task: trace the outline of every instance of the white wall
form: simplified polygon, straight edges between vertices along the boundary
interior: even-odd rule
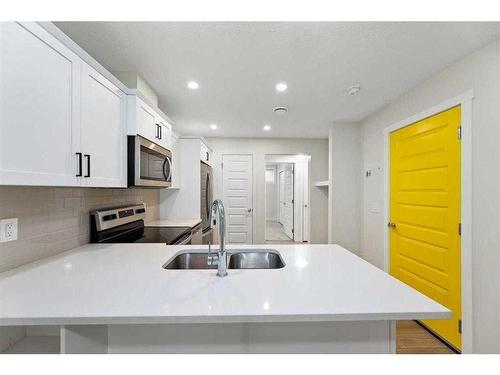
[[[266,173],[272,173],[273,177],[273,181],[266,181],[266,220],[278,220],[278,194],[277,171],[277,165],[273,164],[266,164]]]
[[[383,267],[383,213],[375,209],[383,205],[383,173],[384,141],[382,132],[384,128],[471,89],[474,91],[472,122],[473,134],[464,134],[464,137],[472,137],[473,153],[473,226],[472,230],[473,242],[473,308],[474,352],[493,352],[500,353],[500,171],[500,40],[449,67],[436,76],[418,86],[389,105],[361,122],[363,160],[364,170],[372,169],[372,177],[364,179],[363,194],[363,220],[361,253],[364,258],[381,268]]]
[[[360,251],[361,220],[361,202],[360,198],[362,189],[362,161],[360,125],[356,123],[336,123],[331,126],[329,133],[329,152],[330,164],[329,187],[330,233],[329,242],[338,244],[358,255]]]
[[[177,148],[181,151],[176,153],[176,158],[173,162],[174,168],[180,168],[180,173],[176,175],[179,180],[179,189],[160,189],[160,213],[159,215],[161,219],[199,219],[201,216],[201,200],[200,189],[201,183],[200,150],[201,144],[199,139],[180,139]]]
[[[253,222],[255,243],[264,243],[265,237],[265,154],[283,155],[298,154],[306,154],[311,155],[310,180],[311,223],[311,243],[327,243],[328,196],[326,190],[314,186],[314,181],[326,179],[328,174],[328,139],[260,139],[238,138],[211,138],[207,140],[213,151],[215,190],[215,196],[219,198],[220,169],[221,155],[225,153],[230,154],[253,154],[254,214]]]

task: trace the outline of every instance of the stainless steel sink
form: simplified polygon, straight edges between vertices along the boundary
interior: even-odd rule
[[[285,264],[279,252],[268,249],[248,249],[246,250],[237,250],[228,252],[228,269],[278,269],[283,268]],[[162,266],[168,270],[190,270],[217,269],[216,265],[207,265],[208,253],[203,250],[196,251],[186,250],[177,254]]]
[[[175,256],[164,265],[163,268],[171,270],[186,270],[209,269],[217,269],[217,265],[211,265],[209,266],[207,261],[208,257],[208,253],[198,252],[183,252]]]
[[[285,264],[281,256],[277,251],[271,250],[256,251],[248,250],[250,251],[237,252],[230,255],[229,260],[228,269],[278,269],[283,268]]]

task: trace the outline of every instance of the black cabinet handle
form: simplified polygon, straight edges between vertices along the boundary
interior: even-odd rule
[[[155,138],[159,139],[160,135],[160,128],[158,124],[154,124],[156,125],[156,133]]]
[[[82,175],[82,153],[80,152],[76,152],[76,154],[78,161],[78,171],[76,175],[76,177],[81,177]]]
[[[159,126],[159,138],[161,141],[162,137],[162,126],[161,125],[157,125]]]
[[[209,152],[206,152],[206,161],[209,161]]]
[[[86,175],[83,176],[85,177],[90,177],[91,166],[90,165],[90,155],[86,154],[84,156],[87,160],[87,171]]]

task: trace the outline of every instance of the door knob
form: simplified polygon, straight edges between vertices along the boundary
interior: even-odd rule
[[[248,208],[247,211],[249,213],[253,212],[252,211],[252,208]]]
[[[391,222],[390,222],[387,224],[389,228],[394,229],[396,228],[396,224]]]

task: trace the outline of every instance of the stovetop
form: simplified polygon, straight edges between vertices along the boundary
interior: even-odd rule
[[[144,227],[143,236],[139,238],[133,242],[140,243],[160,243],[175,244],[179,240],[186,235],[191,232],[191,227]]]
[[[192,227],[145,227],[143,221],[141,220],[136,222],[128,223],[123,225],[98,232],[93,231],[91,242],[108,243],[163,243],[171,245],[178,243],[191,233]]]
[[[102,209],[91,211],[90,220],[91,242],[96,243],[164,243],[169,245],[176,244],[189,240],[193,228],[188,226],[172,227],[145,227],[144,220],[146,216],[146,207],[144,203],[138,203],[136,204]]]

